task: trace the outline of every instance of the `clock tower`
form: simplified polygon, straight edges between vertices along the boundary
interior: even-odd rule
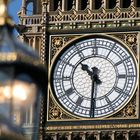
[[[22,0],[22,5],[20,13],[19,11],[20,23],[18,27],[20,34],[20,38],[34,48],[39,54],[42,61],[48,68],[48,79],[46,79],[46,85],[48,90],[46,92],[46,98],[41,100],[42,108],[40,118],[40,139],[47,140],[135,140],[140,140],[140,127],[139,72],[139,64],[140,20],[140,0]],[[31,109],[27,113],[26,128],[31,125]],[[41,132],[45,129],[45,134]]]

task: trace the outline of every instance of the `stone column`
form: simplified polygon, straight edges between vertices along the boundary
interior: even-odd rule
[[[126,139],[127,140],[129,140],[129,131],[127,131],[125,135]]]
[[[33,43],[32,47],[35,51],[36,47],[36,36],[34,36],[33,39]]]
[[[114,140],[115,140],[115,131],[112,131],[111,139]]]
[[[72,132],[69,132],[68,135],[68,140],[71,140]]]
[[[74,4],[73,2],[74,5],[72,5],[76,7],[74,8],[78,11],[80,8],[81,4],[81,0],[73,0]]]
[[[22,3],[21,14],[24,15],[26,14],[26,0],[22,0]]]
[[[53,136],[53,140],[57,140],[57,134],[56,132]]]
[[[116,0],[117,6],[122,7],[123,3],[123,0]]]
[[[82,140],[86,140],[86,132],[83,132],[82,135]]]
[[[100,133],[102,132],[98,131],[97,136],[97,140],[100,140]]]
[[[95,0],[88,0],[89,2],[89,9],[92,10],[94,9],[95,5]]]
[[[29,119],[31,125],[33,122],[33,106],[31,106],[30,110],[29,114],[30,112],[30,121]]]
[[[102,0],[102,7],[105,9],[107,9],[107,0]]]
[[[67,7],[67,4],[68,0],[62,0],[62,11],[66,11]]]

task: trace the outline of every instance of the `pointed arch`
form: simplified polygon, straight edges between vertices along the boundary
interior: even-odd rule
[[[26,15],[28,15],[29,16],[34,14],[33,7],[33,2],[29,2],[26,7]]]
[[[67,4],[66,8],[67,6],[67,11],[71,10],[73,5],[73,0],[67,0]]]
[[[100,8],[102,4],[102,0],[95,0],[95,5],[94,9],[99,9]]]
[[[131,0],[122,0],[122,7],[120,8],[128,8],[131,4]]]
[[[81,0],[81,9],[79,10],[83,10],[87,8],[87,6],[88,0]]]
[[[58,8],[59,2],[61,5],[60,6],[62,7],[62,0],[51,0],[50,3],[50,11],[56,11]]]
[[[136,0],[136,7],[140,7],[140,0]]]
[[[113,9],[116,5],[116,0],[108,0],[107,3],[107,9]]]

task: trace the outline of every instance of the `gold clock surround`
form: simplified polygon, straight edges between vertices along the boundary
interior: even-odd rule
[[[50,73],[49,75],[51,74],[51,66],[59,54],[63,49],[67,47],[68,44],[78,39],[84,38],[88,36],[96,36],[108,37],[119,42],[129,50],[133,56],[137,64],[137,70],[139,61],[136,59],[138,59],[137,52],[136,53],[132,46],[134,45],[133,42],[138,34],[132,33],[134,34],[126,34],[120,33],[118,34],[96,34],[90,35],[92,34],[85,35],[83,36],[79,34],[69,35],[62,35],[54,36],[56,35],[50,37],[50,41],[52,42],[50,48],[50,53],[52,53],[50,59],[49,67],[50,69]],[[54,120],[64,121],[68,120],[71,121],[75,121],[79,119],[86,120],[90,119],[94,120],[101,119],[118,119],[134,119],[138,118],[138,101],[136,98],[138,95],[138,81],[134,91],[133,96],[121,109],[113,114],[109,115],[105,118],[82,118],[71,114],[61,107],[61,106],[57,101],[53,95],[50,85],[49,88],[49,96],[48,96],[51,101],[51,103],[48,109],[53,108],[54,104],[58,110],[59,114],[56,119],[48,114],[48,121],[56,121]],[[123,43],[123,36],[127,36],[127,39],[125,43]],[[54,50],[55,50],[55,52],[51,51]],[[49,77],[49,81],[50,81],[50,77]],[[56,44],[55,42],[56,39]],[[137,71],[139,74],[138,70]]]

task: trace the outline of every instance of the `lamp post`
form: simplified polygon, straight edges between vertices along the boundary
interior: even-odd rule
[[[47,77],[46,70],[42,64],[41,65],[40,60],[37,54],[29,47],[17,41],[17,39],[12,35],[13,25],[11,20],[9,16],[8,15],[7,8],[8,0],[0,0],[0,133],[1,131],[0,136],[1,138],[1,133],[12,133],[19,134],[23,132],[22,126],[24,125],[26,118],[25,112],[32,107],[33,107],[33,123],[32,130],[31,130],[33,133],[32,140],[37,140],[38,138],[39,121],[40,101],[43,96],[45,96],[46,86],[47,80],[46,82]]]

